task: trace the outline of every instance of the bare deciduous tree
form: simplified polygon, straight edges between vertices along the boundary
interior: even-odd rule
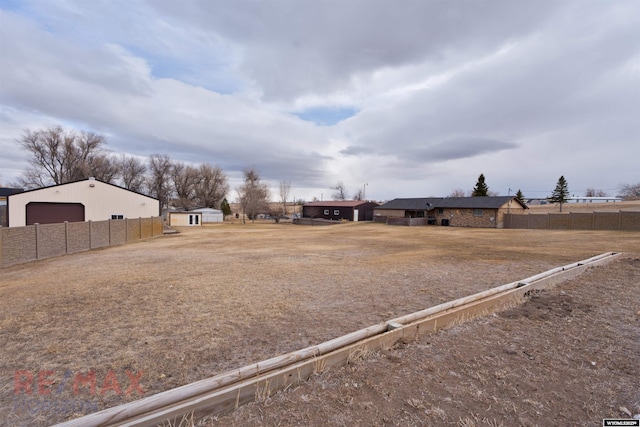
[[[46,129],[34,131],[26,130],[18,140],[19,144],[30,154],[29,165],[27,169],[19,180],[22,185],[28,188],[41,187],[53,184],[61,184],[94,176],[99,179],[109,182],[115,177],[116,170],[111,160],[103,150],[105,141],[102,136],[89,132],[78,133],[64,130],[61,126],[53,126]]]
[[[456,188],[452,190],[452,192],[446,197],[465,197],[466,195],[466,191],[460,188]]]
[[[330,188],[335,191],[334,192],[331,197],[335,200],[339,200],[343,201],[348,199],[348,194],[345,186],[343,182],[339,181],[335,186],[331,187]]]
[[[173,163],[167,155],[153,154],[149,157],[148,166],[147,186],[149,195],[158,199],[160,208],[160,215],[162,210],[168,208],[169,201],[173,192],[171,177]]]
[[[354,195],[353,198],[353,200],[361,201],[364,200],[365,195],[364,194],[364,190],[362,189],[358,189]]]
[[[120,169],[117,160],[109,154],[102,154],[92,158],[89,164],[89,171],[81,177],[76,178],[78,179],[82,179],[90,176],[104,182],[111,183],[115,182],[120,173]]]
[[[598,190],[592,188],[588,188],[585,193],[585,197],[606,197],[607,195],[608,194],[604,191],[600,189]]]
[[[171,175],[173,187],[175,191],[176,198],[174,202],[176,206],[180,207],[185,210],[188,210],[195,207],[195,194],[196,186],[199,184],[200,178],[198,171],[195,167],[179,162],[174,162],[172,166]]]
[[[227,177],[219,166],[213,166],[206,163],[201,165],[198,170],[199,180],[195,187],[195,202],[199,207],[219,208],[229,191],[229,186],[227,182]]]
[[[310,206],[305,209],[306,216],[310,218],[311,218],[311,224],[313,227],[314,223],[314,219],[322,216],[322,208],[318,206]]]
[[[143,191],[145,182],[145,176],[147,168],[143,161],[135,157],[127,156],[123,153],[117,161],[120,173],[120,179],[123,187],[132,191],[141,192]]]
[[[624,184],[620,185],[619,192],[619,197],[626,199],[634,199],[640,197],[640,182],[635,184]]]
[[[282,214],[285,215],[287,214],[287,208],[286,206],[290,191],[291,186],[289,181],[280,181],[279,186],[279,191],[280,203],[281,201],[283,207],[282,210]]]
[[[255,168],[244,169],[244,182],[237,190],[239,201],[243,211],[243,222],[245,222],[244,215],[248,215],[251,220],[254,221],[257,214],[268,211],[268,203],[270,196],[269,188],[267,183],[262,182]]]

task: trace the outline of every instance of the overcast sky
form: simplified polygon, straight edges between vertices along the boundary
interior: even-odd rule
[[[206,162],[223,167],[235,189],[243,169],[252,166],[276,188],[280,180],[291,181],[291,197],[331,199],[331,186],[342,180],[350,193],[366,188],[366,198],[385,200],[401,197],[447,196],[455,188],[471,190],[482,172],[491,191],[504,195],[521,189],[526,197],[548,197],[562,174],[568,181],[570,193],[582,196],[587,188],[601,189],[614,196],[620,184],[640,183],[640,1],[636,0],[480,0],[476,1],[410,0],[261,1],[119,0],[0,0],[0,183],[6,185],[17,178],[26,165],[27,156],[15,141],[24,129],[36,130],[52,125],[104,134],[111,151],[145,157],[156,152],[190,163]]]

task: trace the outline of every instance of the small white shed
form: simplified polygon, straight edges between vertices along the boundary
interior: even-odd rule
[[[224,216],[221,210],[210,208],[201,208],[192,210],[192,212],[198,212],[202,213],[202,222],[206,224],[209,223],[220,223],[224,221]]]
[[[184,211],[175,211],[169,213],[169,226],[201,226],[202,222],[202,212]]]

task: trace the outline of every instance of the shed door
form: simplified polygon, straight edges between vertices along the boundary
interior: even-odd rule
[[[26,225],[32,225],[36,223],[45,224],[69,222],[81,222],[85,220],[85,208],[83,204],[79,203],[64,203],[42,202],[31,202],[26,205]]]
[[[358,209],[354,209],[353,221],[356,222],[359,220],[359,211]]]

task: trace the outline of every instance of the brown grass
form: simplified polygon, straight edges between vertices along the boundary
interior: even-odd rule
[[[577,231],[490,230],[431,227],[404,228],[367,223],[350,223],[327,227],[307,227],[284,224],[228,224],[181,230],[182,234],[116,247],[77,254],[4,269],[0,281],[0,345],[4,350],[0,358],[0,412],[11,415],[12,425],[36,425],[66,419],[74,414],[39,410],[35,414],[16,411],[16,399],[59,400],[85,399],[103,408],[141,397],[136,392],[126,396],[127,372],[142,372],[141,385],[146,396],[254,362],[331,339],[358,329],[607,251],[639,252],[640,233]],[[124,393],[73,394],[72,387],[63,384],[65,372],[77,373],[94,370],[99,391],[108,372],[115,371]],[[15,371],[54,371],[48,395],[16,396],[12,387]]]

